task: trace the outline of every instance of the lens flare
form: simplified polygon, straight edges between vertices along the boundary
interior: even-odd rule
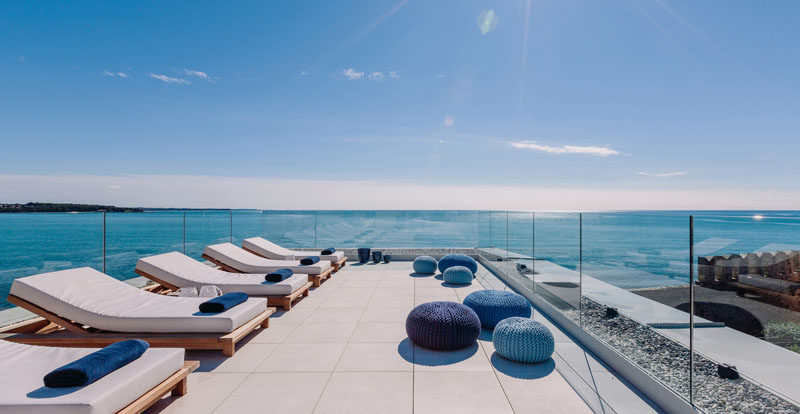
[[[480,29],[482,36],[492,31],[497,27],[499,20],[493,9],[483,11],[478,15],[477,22],[478,28]]]

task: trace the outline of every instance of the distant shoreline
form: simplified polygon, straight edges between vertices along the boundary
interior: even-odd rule
[[[143,208],[120,207],[105,205],[84,204],[62,203],[32,203],[21,204],[4,204],[0,203],[0,213],[59,213],[106,212],[144,212]]]

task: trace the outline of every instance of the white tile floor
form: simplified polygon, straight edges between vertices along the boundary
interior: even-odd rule
[[[494,354],[490,332],[484,332],[476,346],[453,352],[431,351],[414,346],[406,337],[404,321],[409,311],[417,304],[433,300],[461,301],[469,293],[484,288],[478,283],[464,287],[445,286],[439,277],[412,277],[410,261],[376,265],[348,265],[287,312],[279,311],[272,318],[270,328],[253,334],[241,343],[234,358],[224,358],[217,352],[189,351],[186,358],[201,360],[201,369],[189,376],[189,393],[182,398],[166,397],[147,413],[238,413],[400,413],[586,413],[592,410],[556,369],[556,361],[530,365],[513,363]],[[581,352],[558,345],[567,352]],[[595,368],[600,365],[587,362],[587,367]]]

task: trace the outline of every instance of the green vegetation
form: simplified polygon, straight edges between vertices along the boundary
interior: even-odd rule
[[[765,336],[769,341],[782,346],[800,354],[800,324],[793,322],[778,322],[776,323],[770,323],[765,326]]]
[[[142,212],[143,210],[139,208],[131,208],[102,205],[84,204],[60,203],[36,203],[14,204],[4,204],[0,203],[0,213],[20,213],[43,212],[97,212],[101,211],[114,212]]]

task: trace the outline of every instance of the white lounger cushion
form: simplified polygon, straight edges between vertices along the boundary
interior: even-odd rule
[[[165,282],[180,288],[187,287],[199,287],[205,285],[216,285],[225,293],[232,292],[243,292],[249,295],[260,296],[279,295],[283,296],[288,295],[301,288],[308,282],[307,274],[298,273],[280,282],[273,283],[265,281],[265,274],[251,274],[231,273],[213,268],[178,252],[172,252],[140,259],[137,263],[136,269],[151,275]]]
[[[337,251],[330,255],[323,255],[318,252],[291,250],[280,246],[270,241],[260,237],[254,237],[252,238],[244,239],[242,243],[243,247],[260,255],[269,259],[282,260],[299,260],[305,257],[312,256],[319,256],[321,261],[329,261],[333,263],[337,262],[344,257],[344,252]]]
[[[85,267],[19,278],[13,281],[10,293],[61,317],[99,329],[120,332],[143,333],[229,333],[266,310],[266,298],[250,298],[245,302],[219,314],[199,314],[199,305],[208,298],[190,298],[166,296],[147,292],[113,278],[91,268]]]
[[[275,260],[262,258],[230,243],[224,243],[208,246],[204,250],[204,254],[232,268],[245,273],[256,273],[260,274],[272,272],[283,268],[287,268],[292,270],[297,273],[302,273],[315,275],[320,274],[331,267],[330,262],[320,260],[318,263],[311,265],[300,265],[299,261],[293,260]]]
[[[0,341],[0,404],[0,413],[6,414],[33,413],[64,414],[106,414],[115,413],[128,405],[181,369],[183,365],[184,350],[171,348],[149,349],[139,358],[115,371],[84,387],[50,389],[43,386],[43,377],[51,371],[97,350],[91,349],[46,347],[18,344],[6,341]]]

